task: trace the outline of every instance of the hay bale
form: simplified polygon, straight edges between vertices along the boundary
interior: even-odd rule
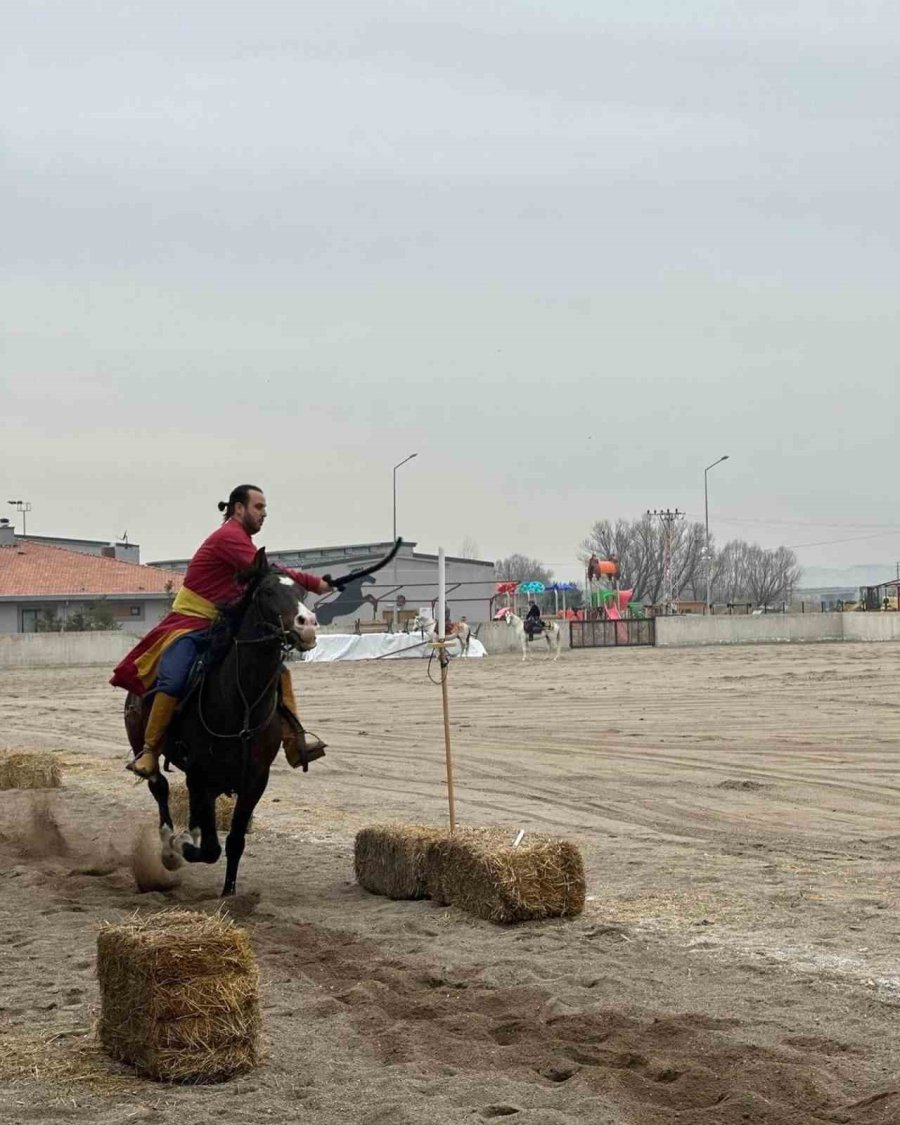
[[[383,824],[362,829],[357,833],[355,841],[355,870],[357,881],[368,891],[395,899],[418,899],[428,897],[430,892],[426,874],[426,863],[430,845],[446,834],[446,829],[419,825]]]
[[[52,753],[43,751],[0,751],[0,790],[21,789],[26,790],[59,788],[61,784],[61,773],[58,759]]]
[[[493,828],[445,833],[430,843],[427,867],[430,880],[429,891],[436,901],[453,904],[477,916],[499,924],[577,915],[584,909],[585,882],[582,858],[576,845],[556,837],[538,834],[525,835],[519,846],[514,848],[511,833]]]
[[[189,797],[187,788],[184,783],[170,784],[169,797],[169,809],[176,829],[188,827],[189,813]],[[226,832],[230,829],[231,819],[236,801],[235,797],[223,794],[216,800],[216,829],[221,832]],[[254,818],[252,816],[247,829],[248,833],[252,831]]]
[[[199,1083],[223,1081],[260,1063],[260,1021],[257,967],[247,934],[225,917],[181,910],[132,917],[124,924],[105,924],[98,937],[98,973],[101,995],[101,1013],[98,1027],[101,1044],[114,1059],[131,1065],[142,1074],[161,1081]]]

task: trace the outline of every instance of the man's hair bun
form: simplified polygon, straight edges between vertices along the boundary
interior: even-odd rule
[[[242,484],[233,489],[230,494],[228,502],[219,502],[218,507],[220,511],[224,513],[224,523],[234,516],[235,508],[238,503],[246,506],[249,502],[249,496],[251,492],[263,492],[258,486],[250,484]]]

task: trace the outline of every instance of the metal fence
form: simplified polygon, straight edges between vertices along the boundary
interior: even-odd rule
[[[655,620],[651,618],[645,619],[570,621],[570,648],[622,647],[627,646],[651,646],[655,644]]]

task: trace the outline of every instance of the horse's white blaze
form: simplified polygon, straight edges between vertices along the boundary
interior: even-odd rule
[[[283,585],[289,587],[294,586],[294,581],[290,577],[286,576],[279,576],[279,582]]]

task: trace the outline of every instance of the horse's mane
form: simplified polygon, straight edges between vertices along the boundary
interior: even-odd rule
[[[223,602],[216,605],[218,613],[209,629],[210,662],[215,663],[224,656],[234,637],[239,630],[256,591],[263,579],[275,569],[271,567],[261,571],[256,566],[236,574],[236,582],[245,588],[238,598],[230,602]]]

